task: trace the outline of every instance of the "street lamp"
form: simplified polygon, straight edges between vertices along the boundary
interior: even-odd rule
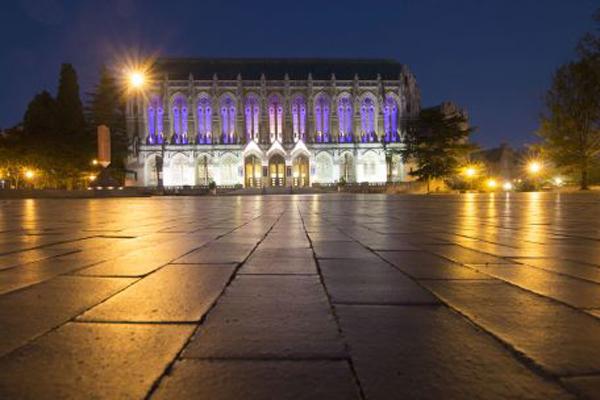
[[[512,183],[507,181],[503,183],[503,187],[502,185],[504,191],[511,191],[513,189],[513,185]]]
[[[530,161],[527,166],[527,168],[528,172],[532,175],[537,175],[542,169],[542,164],[538,161]]]
[[[33,170],[27,169],[24,173],[25,178],[28,180],[32,180],[35,176],[35,172]]]
[[[491,178],[486,181],[486,185],[489,190],[495,190],[497,186],[497,181],[494,179]]]
[[[468,189],[472,191],[472,182],[475,177],[478,173],[478,171],[476,167],[472,165],[468,165],[463,169],[462,174],[464,175],[468,182]]]
[[[129,84],[131,88],[138,90],[142,89],[146,82],[146,77],[143,71],[135,70],[129,72],[128,81]]]

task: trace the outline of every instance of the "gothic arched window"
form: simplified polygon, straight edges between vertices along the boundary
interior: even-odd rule
[[[186,98],[182,95],[177,95],[173,100],[172,108],[173,122],[172,120],[173,132],[173,139],[176,144],[187,144],[188,140],[187,135],[188,125],[188,121],[187,102]]]
[[[339,139],[340,142],[352,142],[352,126],[353,112],[352,101],[349,96],[345,96],[338,99]]]
[[[161,144],[163,140],[163,110],[162,101],[159,96],[153,96],[150,100],[148,105],[147,114],[147,121],[148,135],[147,140],[148,144]]]
[[[383,112],[384,116],[384,130],[385,134],[384,139],[387,142],[395,142],[399,141],[398,128],[398,105],[394,98],[388,95],[385,100],[384,108]]]
[[[260,105],[259,101],[257,97],[253,95],[249,95],[246,99],[245,110],[246,132],[247,141],[253,140],[257,143],[259,140],[259,127],[260,109]]]
[[[228,144],[235,143],[235,119],[236,109],[235,102],[231,96],[227,95],[222,99],[221,104],[221,122],[222,130],[221,134],[222,138],[222,143]]]
[[[292,101],[291,110],[292,114],[293,134],[293,138],[294,142],[301,140],[305,141],[306,125],[306,104],[305,99],[301,96],[296,96]]]
[[[361,118],[362,138],[362,142],[373,142],[375,139],[375,127],[376,109],[374,100],[370,97],[366,97],[362,102],[361,107]]]
[[[314,111],[315,115],[315,119],[316,141],[320,143],[323,142],[325,143],[329,142],[329,118],[330,104],[329,99],[326,95],[322,94],[315,99]]]
[[[276,140],[282,143],[283,121],[283,108],[280,96],[274,95],[269,98],[268,104],[269,122],[269,126],[270,140],[272,144]]]
[[[197,103],[197,142],[200,144],[208,144],[212,143],[212,108],[210,99],[207,97],[201,97]]]

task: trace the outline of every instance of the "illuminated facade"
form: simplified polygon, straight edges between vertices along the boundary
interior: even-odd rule
[[[155,78],[142,93],[130,99],[127,105],[127,129],[132,143],[127,168],[134,173],[132,184],[140,186],[157,186],[161,177],[165,186],[203,186],[213,181],[220,186],[309,186],[315,184],[334,184],[341,181],[379,183],[405,180],[404,166],[398,154],[407,121],[416,116],[420,108],[420,97],[415,78],[408,68],[392,60],[261,59],[159,59],[151,69]]]

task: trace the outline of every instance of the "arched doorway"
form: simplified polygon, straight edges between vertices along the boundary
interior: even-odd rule
[[[355,182],[355,171],[354,158],[352,154],[348,153],[344,153],[340,159],[340,164],[339,162],[340,169],[339,173],[340,181],[343,179],[346,183],[351,183]]]
[[[294,159],[293,164],[293,185],[297,187],[304,187],[309,186],[309,158],[303,155],[300,155]]]
[[[270,182],[271,186],[285,186],[285,163],[284,158],[280,155],[275,155],[269,159],[269,174]]]
[[[261,180],[262,174],[262,165],[260,160],[256,155],[251,155],[245,158],[245,187],[260,187],[262,184]]]

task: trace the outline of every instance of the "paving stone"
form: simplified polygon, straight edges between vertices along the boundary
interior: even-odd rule
[[[593,283],[580,280],[539,269],[517,264],[509,264],[493,265],[486,265],[474,266],[480,271],[488,274],[502,280],[509,282],[522,288],[573,306],[579,308],[600,308],[600,285]]]
[[[200,264],[204,263],[208,264],[227,263],[240,263],[246,259],[257,243],[253,241],[249,243],[218,242],[216,241],[210,243],[203,247],[179,258],[174,261],[176,263],[185,263]]]
[[[140,280],[133,285],[82,315],[78,320],[99,321],[154,322],[188,322],[199,321],[215,301],[225,286],[234,270],[234,265],[169,265]]]
[[[317,271],[312,249],[308,248],[279,248],[263,247],[264,241],[243,265],[239,272],[241,274],[316,274]]]
[[[431,252],[461,264],[466,264],[509,263],[508,260],[479,252],[474,250],[455,245],[426,245],[422,247]]]
[[[587,280],[598,283],[600,283],[600,267],[581,263],[576,261],[552,258],[514,258],[513,261],[523,264],[532,266],[546,270],[555,272]]]
[[[366,397],[373,400],[397,398],[416,399],[506,399],[510,398],[531,399],[566,399],[573,398],[558,385],[538,376],[517,361],[514,356],[494,340],[475,328],[461,317],[444,307],[376,306],[336,306],[344,335],[349,341],[351,356]]]
[[[174,242],[169,242],[155,246],[150,249],[146,249],[130,252],[126,254],[103,262],[77,272],[81,275],[102,276],[142,276],[152,272],[161,267],[195,249],[205,244],[208,239],[190,238],[187,235]]]
[[[576,375],[594,373],[600,373],[600,325],[594,317],[553,301],[504,283],[495,283],[491,281],[426,281],[422,283],[451,306],[467,316],[485,330],[490,332],[550,372],[557,375]]]
[[[259,400],[319,400],[323,399],[334,400],[360,399],[348,363],[344,361],[234,361],[185,360],[175,365],[172,373],[162,381],[152,399],[163,399],[188,398],[220,400],[248,399]]]
[[[0,294],[6,293],[48,280],[58,275],[68,273],[85,267],[85,264],[79,264],[67,259],[60,257],[54,257],[49,259],[45,259],[25,264],[2,272],[0,276]]]
[[[73,253],[78,251],[78,249],[61,247],[57,248],[51,247],[49,248],[45,248],[29,250],[0,256],[0,271],[3,270],[12,268],[29,263],[51,258],[61,255]]]
[[[134,279],[71,277],[57,277],[43,283],[24,289],[0,296],[0,356],[24,344],[28,341],[73,318],[90,307],[102,301],[135,281]]]
[[[336,241],[314,241],[312,242],[315,254],[319,258],[350,258],[354,259],[359,258],[377,258],[374,254],[356,242]]]
[[[562,380],[566,386],[572,389],[575,393],[579,394],[583,398],[589,400],[596,400],[600,399],[600,375],[595,375],[593,376],[587,376],[564,378]]]
[[[175,357],[193,331],[194,326],[162,325],[146,325],[69,323],[37,339],[33,342],[0,360],[0,398],[11,399],[71,399],[92,398],[96,399],[143,398],[150,390],[155,380],[159,378],[168,365]]]
[[[341,357],[345,355],[337,327],[322,286],[317,276],[285,275],[275,276],[239,275],[234,280],[200,327],[193,340],[184,351],[183,356],[190,358],[276,358],[280,359],[297,358],[322,358]]]
[[[381,251],[377,252],[380,256],[396,266],[400,270],[413,277],[419,279],[491,279],[487,275],[480,273],[471,268],[464,267],[447,259],[440,257],[430,253],[418,251]]]
[[[435,304],[439,301],[427,291],[418,286],[415,282],[381,260],[370,261],[364,260],[325,259],[318,262],[328,291],[334,303],[383,304]]]

